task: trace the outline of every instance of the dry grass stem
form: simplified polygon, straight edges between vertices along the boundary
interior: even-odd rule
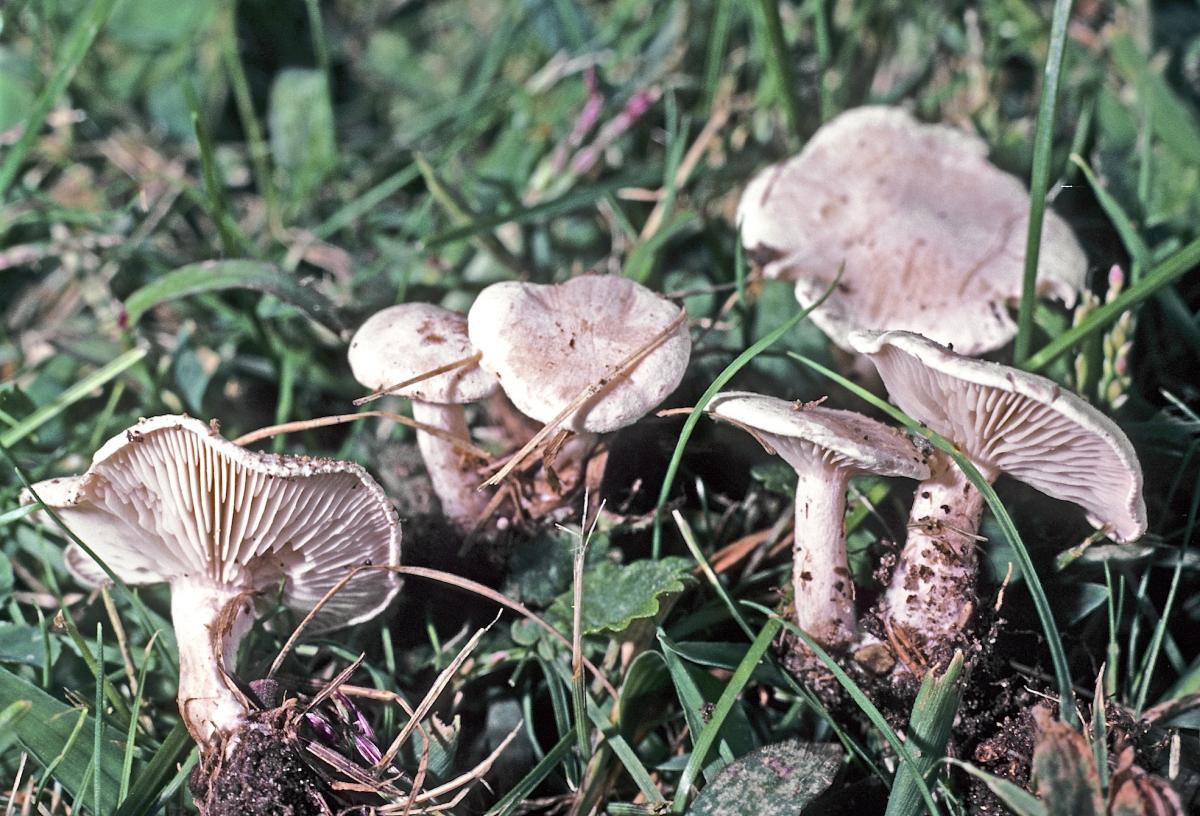
[[[359,406],[369,403],[398,390],[456,369],[478,363],[481,358],[481,352],[468,356],[422,373],[402,382],[386,386],[366,396],[355,399],[352,404]]]
[[[483,483],[480,487],[496,486],[505,478],[550,434],[556,430],[561,423],[590,399],[627,376],[639,362],[669,337],[687,318],[687,312],[681,309],[679,315],[665,328],[614,368],[612,375],[586,388],[549,422],[540,429],[506,464],[502,469]]]
[[[472,456],[485,461],[492,457],[488,452],[470,442],[447,431],[417,421],[404,415],[392,412],[373,410],[350,414],[333,415],[306,420],[300,420],[261,428],[243,435],[233,440],[235,444],[245,446],[277,435],[303,431],[321,427],[334,426],[371,417],[384,418],[432,435],[448,442],[460,450]]]

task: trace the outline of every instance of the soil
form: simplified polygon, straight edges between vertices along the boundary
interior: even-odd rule
[[[193,773],[190,783],[192,793],[202,816],[318,816],[330,813],[323,782],[307,764],[294,741],[287,738],[271,717],[246,724],[213,752],[210,758]]]

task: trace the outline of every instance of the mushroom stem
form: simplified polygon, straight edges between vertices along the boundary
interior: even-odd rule
[[[849,476],[843,469],[816,467],[798,470],[795,517],[793,572],[794,597],[797,625],[824,647],[843,647],[853,639],[856,627],[853,581],[848,566],[844,537],[844,517]]]
[[[172,585],[172,619],[179,652],[179,674],[178,702],[184,722],[194,739],[204,747],[219,732],[230,733],[241,724],[247,712],[243,699],[229,685],[223,669],[234,665],[239,642],[252,625],[254,619],[252,603],[238,589],[197,582],[180,580]]]
[[[416,436],[425,466],[446,516],[462,529],[470,529],[482,514],[490,498],[489,494],[477,490],[478,480],[472,478],[463,463],[462,453],[449,441],[418,429]],[[412,399],[413,418],[423,424],[440,429],[460,439],[470,441],[464,406],[455,404],[441,404]]]
[[[933,665],[948,655],[960,630],[964,627],[972,614],[977,569],[976,540],[984,503],[982,495],[952,460],[938,452],[930,460],[931,477],[918,486],[910,514],[907,539],[883,602],[883,618],[916,645],[927,662]],[[983,470],[984,476],[991,482],[996,474]]]

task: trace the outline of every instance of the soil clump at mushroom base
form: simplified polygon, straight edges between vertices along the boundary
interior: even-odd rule
[[[298,744],[279,724],[283,712],[277,709],[261,713],[228,737],[226,750],[217,752],[193,772],[189,784],[194,798],[204,816],[247,816],[259,814],[277,816],[318,816],[332,812],[326,800],[326,785],[305,760]]]

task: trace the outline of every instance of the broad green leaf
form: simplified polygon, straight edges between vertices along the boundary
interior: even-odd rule
[[[155,812],[162,790],[174,777],[177,767],[195,747],[191,737],[182,722],[177,722],[148,762],[136,772],[136,780],[114,816],[141,816]]]
[[[32,110],[34,101],[34,94],[28,85],[16,76],[11,75],[4,71],[0,71],[0,131],[5,131],[18,125],[27,118]]]
[[[38,667],[42,666],[46,656],[46,645],[43,641],[43,633],[39,627],[5,621],[0,621],[0,663],[16,663]],[[45,635],[49,643],[51,666],[57,661],[60,649],[57,639],[49,635]],[[4,595],[1,586],[0,596]],[[0,575],[0,584],[4,579]]]
[[[337,160],[333,112],[325,74],[319,70],[287,69],[277,75],[271,89],[268,118],[272,155],[280,176],[280,186],[289,200],[288,208],[295,212],[305,210],[303,200],[316,193]]]
[[[729,814],[754,814],[758,816],[799,816],[811,802],[834,782],[844,756],[841,746],[835,743],[808,743],[798,740],[790,741],[764,746],[736,760],[724,768],[712,782],[705,787],[688,812],[692,816],[725,816]]]
[[[646,651],[637,656],[632,662],[626,672],[620,695],[618,720],[623,734],[636,742],[645,728],[650,727],[665,709],[672,696],[670,674],[662,655],[654,651]]]
[[[690,580],[690,561],[680,557],[668,557],[657,560],[642,560],[622,565],[606,561],[584,574],[582,628],[583,634],[594,634],[605,630],[619,632],[636,620],[657,615],[662,596],[682,591]],[[568,592],[556,598],[549,611],[551,620],[568,621],[572,619],[572,594]],[[570,631],[569,625],[561,631]]]
[[[246,289],[267,293],[299,308],[315,321],[338,333],[343,328],[334,306],[328,299],[296,278],[271,264],[246,260],[224,260],[203,262],[182,267],[165,274],[132,293],[124,303],[129,326],[136,324],[147,311],[160,304],[198,294],[233,289]]]
[[[90,768],[96,728],[91,717],[85,717],[82,727],[72,742],[71,737],[80,715],[78,710],[62,702],[7,670],[0,667],[0,707],[22,700],[31,702],[29,714],[12,724],[12,732],[23,749],[44,767],[57,763],[52,776],[73,795],[91,794],[90,786],[85,792],[84,785],[90,779],[94,769]],[[121,771],[123,740],[119,731],[105,727],[101,736],[102,743],[110,749],[102,752],[103,763],[98,771],[101,775],[104,811],[110,813],[115,806]]]
[[[114,39],[126,45],[146,50],[155,49],[181,42],[192,35],[212,19],[216,3],[211,0],[190,0],[186,3],[175,0],[123,0],[114,12],[109,29]]]

